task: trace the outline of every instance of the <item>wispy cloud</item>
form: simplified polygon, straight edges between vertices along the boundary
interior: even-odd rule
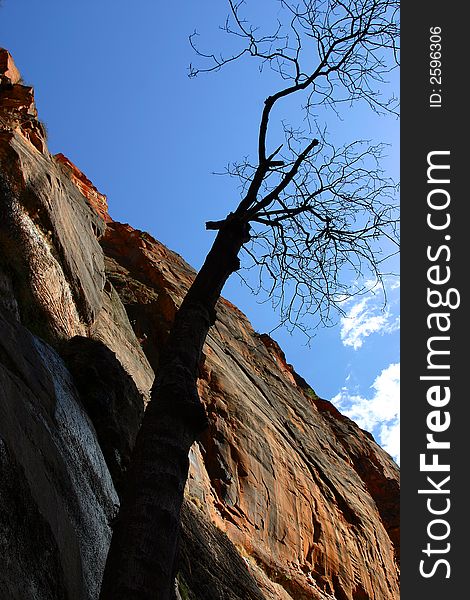
[[[345,386],[331,401],[347,416],[353,420],[362,428],[371,432],[382,447],[399,463],[400,457],[400,430],[399,413],[400,403],[399,399],[400,385],[400,363],[393,363],[383,370],[376,378],[371,387],[372,395],[368,398],[353,393]]]
[[[371,292],[359,300],[353,303],[349,308],[345,316],[341,318],[341,326],[340,333],[342,342],[345,346],[349,346],[356,350],[362,347],[365,339],[372,334],[377,333],[382,335],[393,333],[399,329],[399,317],[393,315],[390,306],[384,309],[381,295]],[[390,291],[398,289],[400,282],[392,281],[389,287]]]

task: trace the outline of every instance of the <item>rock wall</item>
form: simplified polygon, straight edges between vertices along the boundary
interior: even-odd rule
[[[228,301],[221,299],[217,307],[218,317],[205,346],[199,388],[210,418],[210,428],[192,448],[187,498],[207,518],[226,534],[239,550],[266,598],[327,599],[398,598],[397,569],[398,543],[398,469],[390,457],[364,432],[336,410],[332,404],[319,398],[286,361],[281,349],[269,336],[256,334],[245,316]],[[179,304],[195,273],[182,259],[147,234],[115,222],[109,224],[101,241],[106,257],[106,273],[122,299],[151,364],[157,369],[159,347],[164,339]]]
[[[79,395],[70,374],[59,355],[48,345],[1,311],[0,318],[0,598],[7,600],[77,599],[96,598],[111,534],[110,524],[115,514],[118,499],[92,424],[80,402]]]
[[[136,434],[164,342],[177,309],[195,274],[188,264],[149,235],[110,219],[106,198],[67,157],[49,155],[42,127],[37,119],[33,89],[24,87],[10,54],[0,48],[0,599],[96,599],[118,500]],[[210,427],[191,450],[191,464],[183,515],[177,595],[184,600],[398,600],[399,482],[397,466],[372,438],[315,393],[287,362],[280,348],[269,336],[256,334],[244,314],[223,298],[217,305],[218,319],[207,340],[200,369],[199,391],[209,415]]]

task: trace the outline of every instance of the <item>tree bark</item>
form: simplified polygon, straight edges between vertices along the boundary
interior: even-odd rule
[[[230,275],[239,268],[238,253],[249,237],[249,225],[241,220],[229,216],[225,225],[221,228],[205,261],[183,301],[160,359],[159,369],[152,389],[151,400],[146,410],[136,443],[118,518],[115,523],[99,600],[169,600],[173,594],[175,566],[180,524],[180,514],[189,465],[188,454],[192,444],[207,425],[207,417],[197,391],[197,378],[203,345],[210,327],[215,322],[215,306],[224,285]]]

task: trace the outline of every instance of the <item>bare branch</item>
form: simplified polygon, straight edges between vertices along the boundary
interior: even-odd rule
[[[194,33],[190,41],[199,57],[208,60],[208,66],[192,70],[192,75],[219,69],[234,61],[250,57],[271,68],[280,78],[279,88],[265,99],[260,118],[256,164],[247,158],[228,167],[227,173],[239,179],[242,198],[236,210],[225,219],[206,222],[206,229],[219,230],[231,219],[252,223],[251,245],[246,248],[246,255],[260,270],[259,287],[265,290],[281,313],[281,322],[305,329],[304,316],[316,316],[319,322],[329,323],[335,313],[341,313],[343,298],[363,291],[362,284],[367,280],[381,282],[382,264],[386,257],[395,253],[398,242],[398,214],[394,199],[398,187],[385,176],[380,166],[384,147],[360,140],[337,148],[327,141],[326,128],[320,129],[313,118],[315,110],[323,107],[336,111],[343,102],[349,106],[361,100],[377,113],[396,113],[397,99],[383,95],[386,77],[398,65],[398,0],[278,0],[279,10],[276,22],[270,30],[265,23],[256,26],[241,14],[249,9],[248,2],[229,0],[230,13],[222,29],[238,43],[237,51],[225,57],[196,50]],[[299,100],[299,109],[316,134],[306,133],[281,122],[285,140],[269,151],[271,129],[277,133],[279,122],[274,128],[276,109],[287,100]],[[351,276],[359,285],[350,290]]]

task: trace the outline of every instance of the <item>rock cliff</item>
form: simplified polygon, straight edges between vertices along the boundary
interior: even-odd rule
[[[96,599],[125,471],[169,326],[195,273],[184,260],[148,234],[111,220],[105,197],[67,157],[49,155],[43,127],[37,118],[32,87],[24,86],[10,54],[0,48],[0,598],[7,600]],[[316,394],[294,370],[275,341],[254,331],[246,317],[232,303],[220,298],[217,309],[218,318],[208,337],[200,369],[199,390],[209,416],[209,428],[191,450],[191,465],[183,513],[177,596],[184,600],[398,600],[399,521],[399,476],[397,466],[369,435]]]

